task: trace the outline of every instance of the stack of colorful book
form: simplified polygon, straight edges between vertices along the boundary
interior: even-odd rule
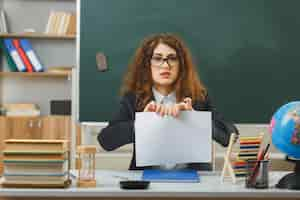
[[[249,162],[247,161],[256,160],[257,160],[257,157],[260,147],[262,141],[262,137],[260,136],[255,136],[253,137],[240,137],[239,141],[240,141],[239,151],[237,155],[237,159],[233,161],[233,167],[236,177],[243,177],[247,175],[247,171],[251,169],[251,166],[248,166]]]
[[[68,140],[22,140],[10,139],[5,141],[5,148],[3,152],[3,159],[4,169],[2,185],[8,187],[65,187],[70,184],[69,175],[69,159]]]
[[[9,39],[4,39],[3,42],[1,41],[2,48],[5,55],[8,66],[11,72],[41,72],[45,70],[43,65],[41,63],[37,55],[33,49],[31,44],[29,40],[25,39],[11,39],[7,38]]]

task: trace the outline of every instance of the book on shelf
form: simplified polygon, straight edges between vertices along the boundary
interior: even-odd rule
[[[54,15],[56,15],[56,18],[55,18],[53,30],[51,32],[54,34],[58,34],[59,32],[59,27],[62,20],[63,14],[63,12],[58,12]]]
[[[40,110],[38,106],[39,105],[33,104],[23,104],[14,103],[10,104],[4,104],[3,103],[2,108],[4,111],[4,115],[9,116],[29,116],[33,117],[36,116],[40,116]]]
[[[76,33],[76,13],[57,11],[51,11],[49,15],[48,21],[46,25],[45,32],[47,34],[67,35],[75,35]]]
[[[8,161],[22,162],[31,161],[31,162],[38,161],[42,162],[43,161],[47,161],[52,162],[50,161],[64,160],[68,158],[68,152],[62,153],[41,154],[35,153],[37,154],[28,154],[30,153],[24,154],[16,152],[3,152],[3,160]],[[55,163],[54,161],[53,163]]]
[[[20,40],[18,39],[13,39],[12,41],[14,46],[16,47],[17,51],[26,67],[28,73],[29,72],[33,72],[33,67],[32,65],[20,44]]]
[[[65,26],[67,25],[65,25],[67,18],[67,13],[63,12],[61,14],[61,20],[58,27],[57,33],[60,34],[65,34],[67,33],[63,30],[65,30]]]
[[[17,164],[22,163],[40,163],[38,164],[45,163],[55,163],[60,164],[64,162],[64,160],[60,159],[56,160],[38,159],[36,160],[33,159],[29,160],[5,160],[2,162],[7,163],[13,163]],[[58,152],[49,151],[41,152],[34,152],[30,151],[26,152],[16,151],[5,151],[2,153],[8,154],[12,154],[29,155],[33,155],[37,154],[44,155],[50,155],[58,153]],[[60,153],[62,153],[61,151]]]
[[[73,13],[70,15],[70,19],[69,22],[67,26],[67,29],[66,34],[69,35],[76,35],[76,21],[77,23],[76,15],[77,14]]]
[[[68,162],[66,159],[66,161],[62,163],[46,162],[39,162],[41,163],[35,162],[8,162],[4,161],[4,173],[9,175],[13,174],[18,175],[41,175],[58,174],[62,174],[67,172],[68,168]]]
[[[33,181],[31,182],[38,181],[44,181],[46,180],[48,182],[64,182],[67,178],[67,174],[62,173],[60,174],[44,174],[46,175],[38,174],[3,174],[6,180],[9,181]]]
[[[15,185],[22,184],[64,184],[69,178],[69,171],[68,167],[63,170],[65,171],[59,172],[54,172],[49,171],[53,169],[50,168],[50,166],[47,169],[46,167],[44,172],[37,171],[35,172],[29,172],[29,168],[24,168],[22,169],[23,166],[21,164],[19,171],[21,172],[17,173],[6,173],[8,166],[4,166],[3,181],[4,183],[9,184],[17,184]],[[41,169],[36,169],[39,170]]]
[[[26,117],[24,116],[33,117],[40,116],[41,112],[40,114],[40,110],[15,110],[11,111],[5,111],[5,115],[8,116],[22,116]]]
[[[27,103],[5,103],[7,104],[3,104],[3,107],[8,110],[25,110],[38,109],[38,105],[37,104]]]
[[[37,188],[58,188],[56,187],[61,188],[67,187],[70,183],[65,183],[69,180],[59,181],[53,180],[51,181],[44,178],[45,179],[39,180],[19,180],[15,181],[11,180],[7,180],[7,178],[5,177],[3,177],[2,187],[17,187],[24,188],[22,187]]]
[[[17,67],[18,71],[22,72],[26,72],[26,70],[27,70],[25,65],[17,51],[17,50],[12,41],[12,39],[4,39],[4,44],[7,50],[12,58],[12,59]]]
[[[42,154],[43,153],[59,153],[59,152],[63,153],[67,151],[68,151],[68,140],[46,140],[36,139],[32,140],[28,139],[9,139],[4,141],[5,150],[2,152],[25,152],[25,153],[29,152],[34,153],[34,152]]]
[[[0,39],[0,42],[1,48],[6,60],[10,71],[12,72],[16,72],[18,71],[17,67],[12,58],[10,54],[9,53],[8,49],[6,48],[4,44],[4,40],[2,39]]]
[[[1,9],[0,12],[0,32],[3,33],[8,33],[7,23],[5,11]]]
[[[46,23],[46,28],[45,33],[50,33],[50,27],[54,26],[53,25],[55,14],[53,11],[51,11],[49,16],[47,24]]]
[[[20,44],[30,61],[33,67],[34,71],[39,72],[45,71],[44,70],[44,66],[43,66],[38,58],[38,57],[31,45],[31,44],[28,39],[20,39]]]

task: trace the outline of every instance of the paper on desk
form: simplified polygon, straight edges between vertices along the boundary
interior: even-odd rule
[[[182,111],[178,119],[170,116],[166,116],[162,117],[155,113],[151,112],[144,112],[136,113],[135,126],[136,163],[137,166],[167,165],[172,164],[198,162],[211,162],[212,142],[212,127],[211,112],[201,111]]]

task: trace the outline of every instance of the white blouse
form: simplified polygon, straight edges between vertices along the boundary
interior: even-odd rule
[[[153,87],[152,86],[153,97],[154,95],[155,102],[165,105],[172,105],[176,103],[176,95],[175,91],[174,91],[170,93],[166,96],[163,95]],[[167,170],[174,169],[181,169],[186,167],[186,164],[178,164],[170,163],[164,166],[161,166],[158,168],[163,169],[169,169]]]

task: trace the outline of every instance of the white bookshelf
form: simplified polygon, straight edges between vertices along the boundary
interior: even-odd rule
[[[0,39],[11,38],[27,38],[31,43],[35,52],[43,65],[47,70],[54,66],[76,66],[76,35],[68,35],[44,34],[49,16],[51,11],[76,12],[76,0],[0,0],[1,9],[5,10],[8,33],[0,33]],[[0,93],[0,103],[11,103],[32,101],[40,106],[42,115],[46,115],[50,114],[50,100],[57,99],[72,99],[72,76],[71,72],[52,73],[53,72],[31,73],[18,73],[10,71],[3,52],[1,52]],[[35,33],[24,33],[24,29],[34,29]]]

